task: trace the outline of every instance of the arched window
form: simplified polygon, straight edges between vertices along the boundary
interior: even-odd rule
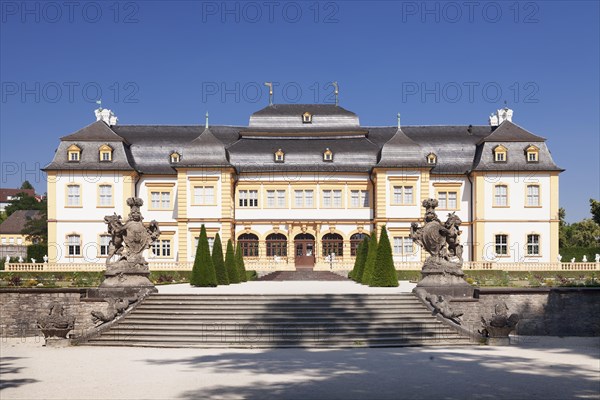
[[[267,257],[280,256],[287,256],[287,239],[285,235],[278,233],[272,233],[266,237],[266,245]]]
[[[343,240],[342,236],[336,233],[330,233],[324,235],[322,239],[322,255],[327,256],[334,252],[336,257],[343,257]]]
[[[355,233],[350,237],[351,255],[352,256],[356,256],[357,254],[357,249],[360,243],[362,243],[365,238],[369,238],[369,235],[362,233]]]
[[[249,233],[245,233],[238,236],[238,241],[241,247],[243,256],[246,257],[258,257],[259,253],[259,245],[258,238],[255,234]]]

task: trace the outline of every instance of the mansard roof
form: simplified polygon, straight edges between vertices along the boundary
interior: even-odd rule
[[[464,174],[471,170],[561,170],[554,163],[542,137],[537,136],[507,120],[497,127],[483,126],[406,126],[401,129],[394,127],[360,127],[357,115],[336,105],[279,105],[267,106],[251,116],[249,126],[211,126],[208,130],[204,126],[140,125],[115,125],[110,127],[103,122],[96,122],[73,134],[63,137],[53,161],[44,169],[134,169],[140,173],[175,175],[177,167],[229,166],[241,171],[369,171],[373,168],[431,168],[431,174]],[[507,163],[494,163],[490,146],[499,144],[508,148],[509,155]],[[539,162],[526,163],[523,141],[540,147]],[[98,148],[107,142],[114,148],[112,162],[100,162],[98,156]],[[81,159],[78,163],[68,162],[66,149],[74,144],[82,148]],[[285,161],[275,163],[273,154],[280,148],[285,152]],[[426,158],[429,153],[435,153],[438,159],[436,165],[427,165]],[[333,161],[323,161],[323,152],[328,147],[334,154]],[[305,111],[312,114],[312,123],[302,123],[302,115]],[[178,163],[171,163],[170,156],[175,151],[182,156]]]
[[[73,142],[92,141],[119,142],[123,142],[124,140],[121,136],[117,135],[104,121],[97,121],[69,135],[61,137],[61,141],[69,141]]]

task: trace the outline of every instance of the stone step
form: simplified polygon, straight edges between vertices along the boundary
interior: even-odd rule
[[[372,315],[373,313],[377,315],[386,314],[410,314],[416,312],[424,312],[423,308],[415,305],[397,305],[392,307],[380,308],[377,309],[356,307],[351,309],[339,307],[314,306],[310,305],[294,307],[255,305],[224,305],[220,306],[216,305],[207,306],[199,305],[182,304],[178,305],[143,304],[137,307],[137,312],[155,312],[159,313],[172,312],[186,313],[190,312],[199,313],[222,313],[229,314],[235,312],[245,312],[245,311],[257,313],[263,312],[269,314],[274,313],[307,314],[305,313],[317,314],[346,316],[356,316],[366,314]]]

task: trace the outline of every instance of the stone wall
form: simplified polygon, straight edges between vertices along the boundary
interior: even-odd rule
[[[62,303],[65,308],[64,311],[65,315],[75,315],[75,328],[70,335],[78,337],[88,332],[95,327],[90,314],[92,310],[107,312],[108,303],[100,299],[86,299],[87,289],[62,289],[0,289],[0,337],[25,337],[42,336],[36,325],[37,320],[43,315],[48,315],[50,304],[55,301]]]
[[[521,289],[505,288],[486,288],[476,291],[477,299],[457,299],[451,301],[452,310],[464,312],[462,325],[468,329],[476,331],[481,328],[481,316],[489,320],[494,313],[496,304],[506,303],[509,315],[513,313],[519,314],[520,318],[515,334],[526,336],[600,336],[600,289],[596,288],[525,288]]]

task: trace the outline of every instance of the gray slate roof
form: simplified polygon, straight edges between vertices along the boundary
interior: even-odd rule
[[[405,126],[400,130],[396,127],[360,127],[356,114],[335,105],[277,105],[267,106],[252,115],[249,127],[231,126],[212,126],[207,130],[202,126],[120,125],[109,127],[102,122],[96,122],[73,134],[63,137],[53,160],[45,169],[134,169],[140,173],[175,175],[177,167],[232,166],[241,171],[370,171],[373,167],[410,168],[427,166],[425,157],[432,152],[437,155],[437,163],[432,169],[432,174],[463,174],[473,169],[482,170],[528,169],[533,170],[561,170],[554,163],[542,137],[536,136],[508,120],[495,129],[489,126]],[[510,150],[508,163],[493,163],[491,148],[500,142]],[[540,163],[527,163],[523,150],[530,142],[540,148]],[[106,142],[114,148],[112,163],[98,161],[98,147]],[[67,162],[67,149],[73,142],[82,148],[82,160],[78,163]],[[313,113],[313,124],[302,124],[301,115],[306,111]],[[285,153],[285,163],[274,162],[274,154],[280,147]],[[181,156],[181,163],[171,165],[169,155],[176,150]],[[323,152],[328,147],[334,154],[333,162],[323,161]],[[261,132],[259,136],[244,136],[248,131]],[[314,120],[319,116],[330,118],[329,122]]]

